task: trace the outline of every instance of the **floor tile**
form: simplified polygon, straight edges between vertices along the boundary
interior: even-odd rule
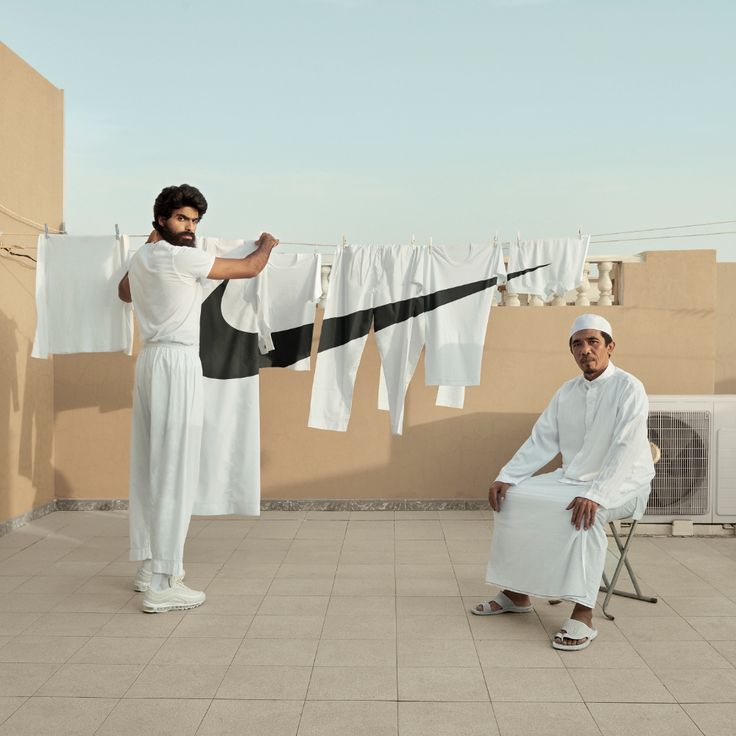
[[[483,668],[492,702],[534,702],[569,703],[580,702],[582,699],[569,673],[559,668],[539,668],[535,669],[507,668]]]
[[[156,734],[156,736],[194,736],[210,704],[208,700],[157,699],[120,700],[95,736],[139,736],[143,734]]]
[[[4,663],[0,668],[0,697],[15,696],[32,696],[57,670],[60,665],[44,663]]]
[[[588,707],[604,736],[631,736],[631,734],[645,734],[649,736],[700,736],[700,731],[680,706],[675,704],[633,703],[591,703]]]
[[[48,595],[40,594],[23,594],[13,590],[12,594],[8,593],[4,593],[0,598],[0,612],[10,613],[15,612],[31,612],[46,613],[52,610],[69,596],[66,594],[52,594]]]
[[[240,639],[245,636],[255,617],[248,615],[230,615],[202,614],[190,615],[184,617],[172,632],[171,637],[211,637]]]
[[[655,675],[647,669],[602,669],[589,668],[585,669],[568,669],[585,702],[663,703],[673,702],[674,698]]]
[[[360,701],[375,700],[384,700],[395,701],[397,696],[397,682],[396,667],[362,667],[358,666],[344,667],[325,667],[315,666],[312,672],[307,695],[307,700],[356,700]]]
[[[89,640],[85,637],[28,637],[20,635],[0,649],[0,662],[65,663]]]
[[[161,646],[151,660],[152,664],[159,665],[192,664],[227,665],[231,663],[240,645],[240,640],[235,638],[221,638],[171,637]]]
[[[481,666],[486,669],[505,668],[563,668],[564,666],[561,656],[551,647],[547,641],[535,640],[530,641],[520,640],[509,641],[503,640],[475,640],[475,646]]]
[[[733,736],[734,728],[736,721],[736,703],[723,703],[721,704],[684,704],[683,708],[705,736]]]
[[[456,640],[472,641],[472,637],[466,616],[427,616],[413,618],[402,618],[397,620],[397,637],[402,638]]]
[[[394,640],[376,640],[322,639],[317,650],[317,654],[314,664],[320,667],[349,667],[353,666],[370,667],[396,667],[396,646]]]
[[[399,736],[446,736],[450,734],[461,734],[465,736],[492,736],[499,733],[490,703],[480,702],[437,702],[399,702]]]
[[[125,694],[125,698],[159,698],[212,699],[228,669],[226,665],[204,665],[200,664],[192,665],[158,665],[148,664],[133,685]]]
[[[488,701],[489,697],[482,672],[480,667],[471,668],[431,667],[400,667],[398,671],[399,699],[407,701],[440,701],[461,702],[470,701],[483,702]]]
[[[329,601],[328,614],[333,615],[356,616],[361,615],[394,616],[396,612],[396,600],[394,596],[333,596]]]
[[[259,609],[263,600],[263,596],[259,595],[233,595],[211,594],[207,590],[207,599],[205,604],[188,612],[188,616],[207,615],[254,615]]]
[[[394,596],[396,591],[396,584],[394,578],[367,578],[363,579],[353,578],[336,578],[332,590],[332,596],[348,596],[352,597],[361,596],[365,597],[380,596]]]
[[[388,616],[368,615],[352,616],[328,614],[325,619],[322,634],[322,639],[386,639],[393,640],[396,636],[396,616]]]
[[[107,622],[95,633],[99,636],[146,637],[155,637],[168,636],[180,623],[184,615],[178,611],[170,611],[166,613],[151,614],[147,613],[116,613],[111,616],[107,616]],[[104,616],[100,613],[80,614],[86,616]]]
[[[259,577],[252,577],[230,578],[218,576],[207,585],[206,592],[208,596],[227,596],[231,595],[240,596],[257,596],[261,597],[266,594],[273,579],[271,576]]]
[[[439,520],[397,520],[395,523],[395,538],[398,540],[444,540],[444,535],[443,529]]]
[[[218,700],[212,702],[196,736],[244,736],[244,724],[247,724],[247,736],[296,736],[303,706],[302,702],[296,701],[248,700]]]
[[[245,638],[231,663],[235,665],[261,665],[284,666],[311,667],[314,663],[319,641],[318,639],[271,639]]]
[[[663,670],[672,669],[703,670],[708,669],[732,669],[732,664],[726,659],[712,646],[704,641],[660,642],[639,642],[636,646],[637,651],[651,669],[657,673]]]
[[[599,636],[589,647],[583,650],[568,652],[559,652],[563,665],[569,669],[581,669],[585,668],[602,669],[647,669],[647,663],[643,660],[638,651],[640,644],[632,645],[625,641],[608,641]],[[669,642],[662,642],[662,644],[669,644]]]
[[[397,579],[396,584],[396,593],[400,596],[429,596],[433,597],[444,596],[457,596],[461,593],[457,581],[453,578],[446,578],[407,578]]]
[[[281,616],[288,615],[322,616],[326,615],[328,605],[330,601],[329,596],[266,596],[263,600],[257,612],[259,616],[268,615],[277,615]]]
[[[69,660],[72,663],[103,664],[147,664],[165,641],[165,638],[113,637],[96,636],[88,640]]]
[[[307,701],[304,706],[297,736],[344,736],[349,733],[353,736],[398,736],[397,719],[397,704],[393,702],[353,702]]]
[[[679,597],[671,597],[667,596],[666,602],[675,612],[684,617],[707,617],[711,616],[724,617],[736,617],[736,603],[723,596],[709,596],[701,597],[697,596]]]
[[[494,702],[493,707],[501,736],[583,736],[600,736],[600,731],[586,706],[582,703]],[[638,736],[645,736],[640,732],[633,732]]]
[[[736,640],[734,641],[716,641],[710,642],[711,646],[722,656],[729,661],[731,665],[736,666]]]
[[[676,669],[678,670],[660,670],[658,675],[664,685],[679,703],[736,703],[736,669],[700,670]]]
[[[248,638],[281,638],[316,639],[320,637],[325,618],[321,616],[279,615],[256,615],[247,633]]]
[[[228,670],[217,692],[217,699],[294,700],[303,701],[307,693],[311,671],[311,667],[294,667],[232,665]]]
[[[468,620],[473,637],[477,640],[542,640],[549,641],[550,637],[537,616],[533,614],[507,614],[496,616],[478,616],[468,613]]]
[[[52,734],[56,736],[93,736],[117,703],[117,699],[95,698],[34,697],[27,700],[0,728],[0,734],[10,736],[40,736],[44,734]]]
[[[398,667],[477,667],[479,662],[474,642],[470,639],[450,639],[434,638],[430,639],[408,638],[399,635],[397,641]]]
[[[736,641],[736,617],[688,617],[686,620],[693,628],[700,635],[708,641],[724,641],[722,640]]]
[[[267,591],[270,596],[329,596],[332,591],[333,585],[333,577],[327,578],[318,578],[301,580],[295,579],[275,579]]]
[[[112,614],[106,613],[60,613],[50,612],[39,617],[27,628],[22,632],[28,636],[92,636],[100,632],[105,625],[110,621]]]
[[[38,695],[59,697],[104,698],[121,698],[143,670],[143,665],[118,665],[69,663],[62,666],[38,691]]]
[[[40,618],[42,614],[38,613],[4,613],[0,612],[0,630],[6,636],[14,636],[19,634],[28,630],[31,625]]]
[[[617,616],[615,621],[616,625],[622,632],[635,646],[637,642],[700,640],[704,637],[691,625],[685,619],[669,617],[621,617]]]
[[[396,610],[398,619],[428,616],[446,616],[453,615],[465,617],[465,609],[462,600],[459,596],[396,596]]]
[[[13,714],[27,699],[26,697],[20,697],[0,696],[0,725]]]

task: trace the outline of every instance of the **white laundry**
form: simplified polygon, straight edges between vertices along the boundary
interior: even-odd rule
[[[202,429],[204,415],[202,369],[199,353],[200,308],[204,283],[213,265],[214,257],[198,249],[172,245],[161,241],[143,245],[130,261],[129,274],[130,287],[144,345],[137,361],[134,394],[131,447],[130,514],[131,560],[150,559],[153,573],[176,575],[182,574],[183,547],[198,485]]]
[[[320,275],[320,257],[316,254],[295,255],[272,253],[265,269],[255,278],[210,283],[210,293],[202,305],[200,352],[203,366],[205,404],[200,479],[193,513],[200,515],[235,514],[257,516],[260,512],[260,445],[259,370],[268,367],[283,367],[299,371],[308,370],[316,306],[321,293]],[[255,249],[254,241],[237,241],[206,238],[201,242],[204,248],[220,257],[242,258]],[[259,347],[266,338],[274,347],[263,355]]]
[[[345,246],[338,249],[333,263],[315,370],[308,427],[346,432],[348,425],[357,370],[369,332],[373,326],[386,382],[392,432],[401,435],[406,389],[413,373],[424,341],[423,321],[417,319],[424,309],[422,281],[423,248],[415,246],[385,246],[371,247]]]
[[[492,301],[498,284],[505,280],[506,274],[501,246],[469,245],[459,246],[430,247],[427,252],[425,286],[427,297],[426,313],[425,384],[430,385],[462,387],[479,385],[485,340]]]
[[[508,275],[507,289],[509,293],[534,295],[546,300],[556,294],[562,296],[581,285],[590,237],[586,236],[578,239],[569,238],[537,240],[514,242],[509,246]]]
[[[118,283],[125,272],[126,255],[124,242],[113,236],[99,236],[40,235],[38,241],[38,260],[36,272],[36,297],[37,323],[32,356],[38,358],[47,358],[52,354],[103,352],[124,352],[131,355],[133,342],[133,320],[131,307],[118,299],[117,292]]]
[[[610,364],[594,381],[587,381],[582,375],[566,383],[559,389],[535,424],[530,437],[500,472],[496,480],[511,484],[500,512],[495,515],[493,542],[486,580],[507,589],[539,596],[564,598],[590,606],[599,585],[605,559],[606,540],[603,528],[606,520],[631,516],[640,519],[645,510],[654,470],[647,434],[648,401],[642,384],[634,377]],[[564,507],[575,497],[588,498],[600,504],[595,528],[576,530],[571,523],[571,512]],[[562,467],[552,473],[531,477],[558,454],[562,454]]]

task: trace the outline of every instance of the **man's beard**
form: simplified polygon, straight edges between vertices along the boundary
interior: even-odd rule
[[[159,231],[163,238],[169,243],[176,246],[192,247],[196,247],[196,240],[194,234],[185,232],[179,233],[174,233],[164,226],[161,226],[161,230]]]

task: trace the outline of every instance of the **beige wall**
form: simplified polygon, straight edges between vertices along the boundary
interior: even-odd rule
[[[29,358],[35,329],[34,267],[27,259],[9,257],[3,254],[0,258],[0,523],[28,512],[53,500],[53,363]],[[0,231],[13,234],[0,236],[0,246],[35,245],[38,230],[2,211],[8,208],[25,218],[57,228],[62,222],[63,152],[63,92],[53,86],[4,45],[0,42]]]
[[[736,263],[719,263],[718,267],[717,290],[718,309],[716,322],[717,356],[715,380],[715,393],[736,394]]]
[[[376,409],[379,359],[371,336],[361,363],[349,431],[345,434],[306,429],[312,374],[270,369],[261,373],[263,499],[368,498],[482,498],[488,481],[526,436],[534,420],[559,384],[577,373],[566,347],[568,326],[576,315],[590,309],[567,307],[493,309],[486,343],[482,386],[468,389],[464,411],[434,407],[435,389],[424,386],[421,363],[407,397],[404,436],[392,437],[388,429],[388,416]],[[616,364],[640,377],[650,393],[713,393],[716,370],[717,301],[719,276],[714,250],[647,253],[645,262],[624,264],[623,306],[600,308],[616,328]],[[66,356],[55,360],[57,494],[63,498],[126,498],[132,359],[121,356]]]

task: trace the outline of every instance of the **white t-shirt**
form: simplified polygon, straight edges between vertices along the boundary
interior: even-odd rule
[[[140,329],[141,338],[146,342],[172,342],[187,345],[199,345],[201,303],[203,298],[203,285],[213,265],[215,256],[197,248],[184,246],[175,246],[163,241],[143,245],[131,259],[129,271],[131,294]]]

